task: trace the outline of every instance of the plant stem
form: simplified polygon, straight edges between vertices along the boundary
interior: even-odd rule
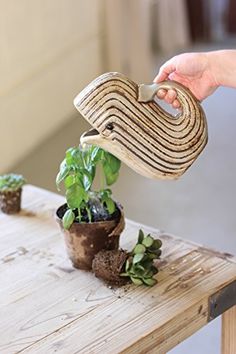
[[[89,207],[86,206],[86,210],[88,215],[89,222],[91,223],[92,221],[92,217],[91,212],[89,208]]]
[[[81,221],[81,211],[79,207],[78,209],[78,217],[80,223]]]
[[[103,168],[102,164],[99,164],[100,180],[100,190],[104,190],[106,185],[105,180],[105,175],[103,171]]]

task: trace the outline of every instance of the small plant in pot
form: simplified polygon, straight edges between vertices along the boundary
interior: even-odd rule
[[[162,243],[160,239],[155,239],[149,234],[145,236],[142,230],[140,229],[137,242],[131,252],[122,249],[109,251],[105,250],[100,251],[95,257],[93,261],[92,268],[95,276],[103,280],[110,285],[123,285],[131,281],[136,285],[143,285],[152,286],[158,282],[154,276],[159,272],[154,260],[160,259]]]
[[[112,192],[108,187],[116,182],[119,174],[120,162],[117,158],[97,146],[90,145],[80,146],[71,148],[66,151],[66,155],[60,166],[60,170],[56,178],[56,182],[58,189],[62,182],[65,188],[66,204],[59,207],[56,213],[58,221],[63,231],[65,241],[68,255],[71,260],[74,267],[86,270],[91,270],[93,260],[96,253],[103,249],[110,250],[118,249],[119,245],[119,237],[124,228],[124,217],[122,207],[112,199]],[[92,188],[98,166],[100,167],[101,177],[101,186],[97,191]]]
[[[18,213],[21,209],[21,202],[22,188],[26,181],[22,175],[20,175],[11,173],[9,174],[1,175],[0,178],[0,207],[1,211],[7,214],[13,214]]]

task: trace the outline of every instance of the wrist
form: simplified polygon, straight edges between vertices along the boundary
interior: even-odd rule
[[[220,57],[218,51],[211,51],[213,52],[209,52],[205,53],[206,55],[208,65],[209,73],[211,80],[213,89],[214,88],[218,88],[218,87],[223,85],[224,78],[222,76],[222,65],[220,59]]]
[[[221,50],[217,51],[209,52],[207,54],[209,62],[209,66],[212,77],[214,77],[215,82],[217,86],[221,86],[236,87],[236,50]]]

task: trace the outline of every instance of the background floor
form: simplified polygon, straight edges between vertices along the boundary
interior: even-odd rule
[[[203,104],[208,121],[209,135],[208,145],[197,161],[180,180],[166,182],[149,180],[140,176],[125,166],[122,166],[120,177],[114,188],[114,195],[124,206],[127,217],[208,246],[224,251],[236,254],[236,191],[235,187],[236,171],[236,115],[235,111],[236,99],[236,90],[225,88],[220,88],[209,98]],[[23,173],[30,183],[55,191],[55,178],[59,164],[62,159],[67,148],[78,144],[81,133],[89,127],[76,111],[74,115],[68,123],[53,136],[36,149],[25,159],[13,169],[17,172]],[[216,320],[195,335],[170,352],[173,354],[216,354],[220,353],[220,321]]]

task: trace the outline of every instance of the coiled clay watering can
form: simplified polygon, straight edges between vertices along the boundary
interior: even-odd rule
[[[149,178],[164,179],[175,179],[181,176],[192,164],[204,148],[208,139],[206,118],[203,110],[197,100],[187,88],[173,81],[165,81],[159,84],[145,85],[139,85],[117,72],[109,72],[98,77],[80,92],[74,100],[75,106],[82,115],[91,125],[92,129],[82,135],[81,143],[98,145],[113,154],[138,173]],[[168,113],[153,100],[157,90],[162,89],[175,89],[183,111],[175,116]]]

